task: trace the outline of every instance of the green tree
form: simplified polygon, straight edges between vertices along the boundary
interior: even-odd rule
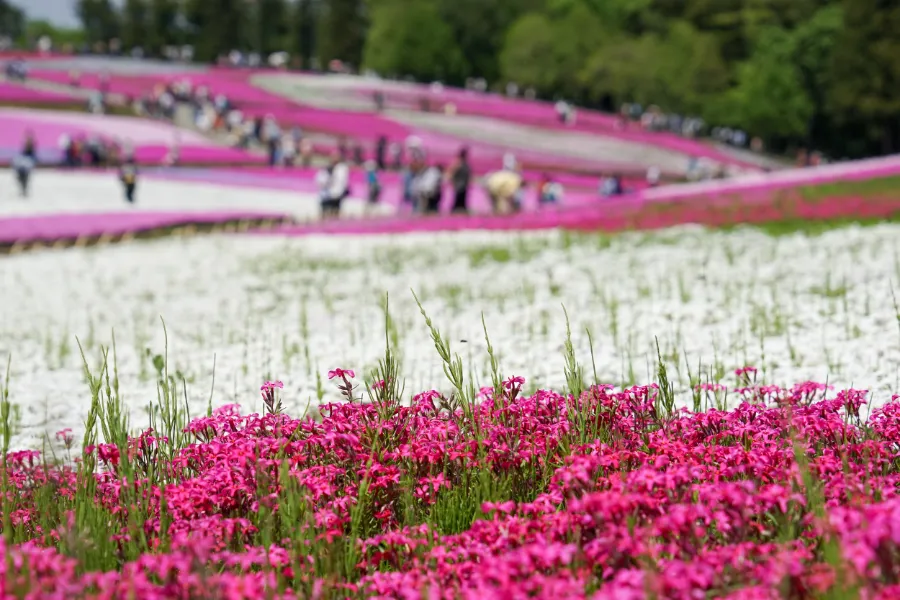
[[[844,0],[843,5],[844,24],[833,53],[833,68],[831,76],[831,100],[837,112],[857,115],[867,122],[869,136],[878,140],[882,153],[891,153],[900,149],[900,44],[900,3],[880,0]]]
[[[7,0],[0,0],[0,35],[8,36],[13,39],[20,37],[25,32],[25,18],[23,12],[16,7],[8,3]]]
[[[794,60],[797,52],[796,41],[788,31],[773,27],[760,34],[759,42],[750,59],[738,67],[738,85],[729,94],[725,105],[731,113],[728,124],[737,125],[769,140],[788,140],[804,138],[807,134],[810,119],[813,115],[815,106],[804,88],[801,72]]]
[[[78,28],[70,29],[57,28],[47,21],[43,20],[35,20],[27,22],[21,35],[20,42],[24,45],[31,45],[37,40],[44,36],[50,37],[55,47],[59,47],[68,44],[75,46],[82,44],[86,41],[84,30]]]
[[[146,0],[125,0],[122,15],[121,38],[122,44],[125,49],[129,49],[138,47],[146,48],[148,40],[151,39],[150,33],[151,29],[150,14],[150,8]]]
[[[655,104],[667,110],[704,116],[708,114],[710,103],[728,89],[730,74],[726,64],[722,59],[718,40],[716,36],[699,32],[687,22],[675,22],[664,37],[653,33],[634,38],[612,38],[591,57],[581,74],[582,80],[592,96],[598,98],[609,95],[619,102],[635,101],[645,105]]]
[[[422,80],[438,79],[450,82],[459,81],[465,69],[464,58],[454,39],[452,30],[440,17],[434,0],[418,0],[411,4],[404,0],[385,0],[374,7],[372,18],[372,25],[367,38],[364,55],[364,65],[384,75],[409,76]]]
[[[453,37],[462,54],[464,61],[464,75],[483,77],[492,82],[501,79],[501,70],[499,56],[503,47],[510,27],[517,19],[530,12],[541,11],[544,7],[546,0],[437,0],[436,4],[440,19],[450,27]]]
[[[368,9],[364,0],[330,0],[322,6],[318,31],[318,50],[319,56],[327,65],[327,62],[336,59],[357,67],[362,63],[364,49],[366,42],[369,21],[368,14]],[[415,11],[414,5],[419,4],[417,0],[408,7]]]
[[[76,12],[82,24],[88,43],[102,42],[107,44],[111,39],[119,37],[120,33],[119,15],[109,0],[78,0],[76,7]]]
[[[571,98],[577,98],[583,95],[580,74],[594,49],[608,40],[609,34],[600,18],[589,4],[580,0],[576,0],[556,7],[551,18],[541,13],[529,13],[518,19],[510,28],[500,55],[501,74],[505,80],[514,81],[521,85],[533,87],[545,95],[564,95]]]
[[[286,0],[256,0],[256,39],[255,48],[265,56],[274,52],[290,50],[288,39],[290,28],[289,9]]]
[[[193,42],[196,60],[211,61],[221,55],[236,49],[247,49],[247,40],[250,29],[247,25],[247,3],[243,0],[189,0],[187,8],[187,16],[193,31]]]
[[[290,33],[291,41],[288,45],[288,49],[293,51],[296,55],[300,57],[303,64],[308,65],[310,60],[315,56],[316,43],[317,15],[318,4],[313,0],[295,0],[291,10],[291,20],[292,24]]]
[[[149,28],[147,36],[147,50],[155,54],[159,54],[164,46],[183,43],[183,33],[180,28],[179,23],[180,9],[179,0],[150,0],[149,13]]]

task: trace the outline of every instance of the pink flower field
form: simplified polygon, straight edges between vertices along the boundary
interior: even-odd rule
[[[345,402],[321,407],[319,420],[281,413],[281,382],[262,385],[263,414],[242,415],[228,405],[188,422],[165,386],[152,426],[135,437],[127,437],[116,389],[89,375],[94,397],[82,441],[66,429],[56,435],[57,455],[3,450],[3,544],[8,559],[0,565],[2,593],[8,598],[316,598],[455,598],[729,599],[896,598],[900,592],[900,545],[897,455],[900,415],[897,400],[867,414],[865,390],[834,391],[822,384],[802,383],[789,388],[757,385],[755,368],[737,369],[733,386],[697,385],[692,411],[676,409],[662,367],[658,383],[621,390],[584,382],[571,356],[568,392],[523,392],[525,380],[494,373],[494,388],[468,389],[448,356],[448,373],[457,391],[448,396],[435,391],[419,392],[408,404],[388,353],[378,374],[359,379],[352,370],[334,369],[327,375],[345,396]],[[730,412],[717,409],[729,395],[740,403]]]
[[[161,164],[173,145],[179,145],[180,160],[189,163],[263,163],[265,158],[239,149],[216,145],[198,133],[180,129],[170,124],[131,117],[86,114],[57,111],[11,108],[0,108],[0,156],[8,159],[19,151],[27,132],[34,133],[40,159],[52,162],[60,160],[62,153],[59,143],[61,135],[95,137],[116,141],[133,147],[137,161],[144,164]]]

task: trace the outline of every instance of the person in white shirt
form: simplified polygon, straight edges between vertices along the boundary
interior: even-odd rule
[[[426,214],[437,214],[439,211],[442,192],[443,174],[443,168],[440,166],[432,166],[421,169],[413,178],[411,185],[413,197],[419,213]]]
[[[318,174],[317,179],[321,190],[320,195],[320,201],[323,219],[339,216],[342,201],[349,195],[349,180],[350,172],[349,167],[336,151],[332,156],[329,167]]]

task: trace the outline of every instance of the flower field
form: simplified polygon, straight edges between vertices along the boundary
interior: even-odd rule
[[[0,357],[10,362],[0,395],[0,431],[8,468],[0,481],[6,561],[0,561],[2,593],[11,598],[766,598],[895,598],[900,570],[895,520],[898,366],[900,346],[892,284],[898,278],[897,225],[885,224],[773,236],[752,228],[716,233],[696,228],[614,235],[555,232],[282,238],[219,236],[23,254],[0,261],[6,297],[0,320]]]
[[[132,438],[114,364],[84,371],[92,394],[83,441],[66,428],[54,436],[62,452],[53,464],[43,463],[38,452],[3,452],[3,533],[7,559],[1,568],[5,597],[50,598],[676,598],[894,598],[898,592],[896,471],[897,403],[865,415],[865,391],[831,392],[829,386],[807,382],[785,389],[759,383],[755,367],[735,369],[731,385],[700,384],[695,387],[693,411],[677,409],[664,364],[658,362],[657,383],[618,389],[594,383],[566,340],[564,391],[523,394],[524,378],[506,375],[491,351],[491,386],[478,389],[465,376],[462,360],[425,316],[453,392],[420,392],[403,406],[404,388],[388,335],[382,360],[366,377],[340,368],[327,373],[345,401],[320,407],[320,421],[283,413],[281,381],[261,385],[263,413],[244,416],[228,405],[188,422],[165,363],[160,364],[159,397],[148,428]],[[740,403],[731,412],[715,408],[729,389]],[[8,441],[10,408],[4,399],[0,413]]]

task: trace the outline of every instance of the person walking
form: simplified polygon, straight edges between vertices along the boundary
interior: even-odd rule
[[[457,160],[449,173],[449,178],[454,194],[454,201],[452,207],[452,213],[464,214],[468,212],[468,207],[467,203],[472,174],[471,166],[468,161],[468,148],[464,148],[459,151]]]
[[[388,141],[386,136],[383,135],[378,138],[376,146],[375,157],[378,170],[382,171],[386,169],[386,156]]]
[[[119,170],[119,179],[123,185],[125,196],[125,200],[130,204],[135,203],[135,194],[138,171],[135,159],[132,155],[129,155],[122,164]]]
[[[318,178],[322,189],[320,202],[323,219],[339,217],[341,205],[344,199],[349,196],[349,167],[341,155],[340,151],[336,151],[332,156],[329,166]]]
[[[375,161],[369,160],[365,164],[366,172],[366,176],[368,188],[367,193],[367,202],[366,211],[367,215],[372,213],[380,200],[381,188],[381,184],[379,180],[377,166]]]
[[[33,132],[27,131],[25,137],[22,152],[12,160],[12,165],[20,190],[20,196],[27,199],[29,191],[29,185],[31,173],[37,163],[37,153],[36,144]]]

